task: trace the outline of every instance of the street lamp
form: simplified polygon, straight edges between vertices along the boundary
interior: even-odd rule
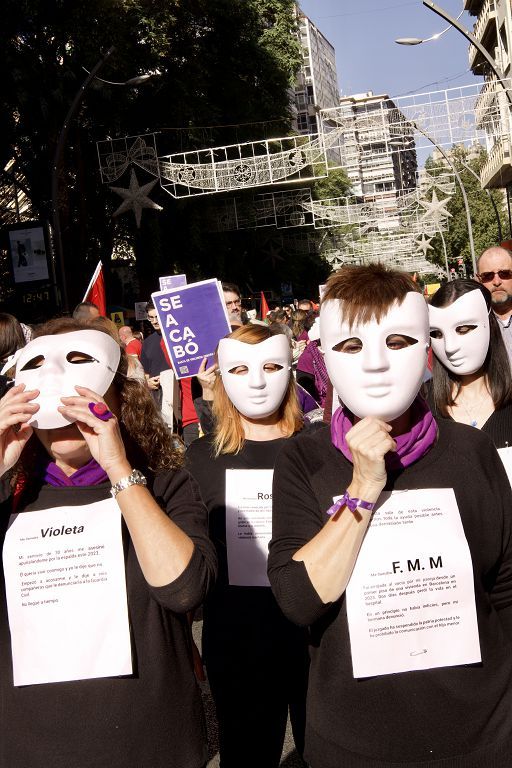
[[[432,41],[437,40],[452,28],[452,26],[450,23],[448,26],[441,31],[427,38],[417,38],[407,37],[395,39],[395,42],[401,45],[405,45],[412,46]],[[457,17],[457,21],[462,15],[464,11],[463,9]]]
[[[59,134],[52,167],[51,192],[53,235],[54,247],[61,276],[62,310],[64,314],[69,314],[69,306],[62,239],[59,205],[59,171],[62,161],[63,153],[71,122],[75,116],[91,83],[96,80],[112,85],[127,86],[135,86],[145,82],[152,77],[160,72],[156,71],[140,75],[123,82],[106,81],[96,76],[99,71],[115,50],[115,46],[111,46],[89,73],[84,67],[84,69],[88,74],[77,93],[69,109]]]

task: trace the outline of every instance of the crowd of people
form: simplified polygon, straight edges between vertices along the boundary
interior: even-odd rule
[[[344,267],[329,277],[318,305],[310,299],[271,309],[265,319],[256,319],[234,283],[222,283],[230,333],[219,341],[212,365],[205,358],[195,378],[175,378],[154,304],[147,304],[149,334],[111,322],[89,301],[77,305],[72,318],[57,318],[33,329],[0,312],[0,538],[3,548],[2,596],[0,602],[0,768],[205,768],[208,753],[199,679],[205,669],[216,710],[221,768],[279,768],[288,717],[299,759],[312,768],[509,768],[512,754],[512,492],[510,487],[512,434],[512,252],[494,246],[481,254],[475,278],[444,282],[428,302],[409,275],[378,264]],[[192,639],[191,626],[198,609],[203,617],[202,662]]]

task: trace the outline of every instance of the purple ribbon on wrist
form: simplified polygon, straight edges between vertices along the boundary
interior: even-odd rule
[[[326,514],[330,516],[334,515],[338,510],[345,506],[354,514],[358,508],[360,508],[370,511],[374,509],[375,503],[368,502],[361,499],[351,497],[346,491],[345,494],[339,499],[327,510]]]

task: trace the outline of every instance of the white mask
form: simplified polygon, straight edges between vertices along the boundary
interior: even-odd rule
[[[56,409],[62,405],[61,397],[78,395],[74,385],[85,386],[101,396],[105,394],[113,379],[120,360],[120,348],[118,343],[106,333],[94,330],[83,330],[35,338],[21,350],[16,366],[15,384],[25,383],[27,389],[40,389],[40,394],[33,402],[41,406],[28,423],[38,429],[55,429],[72,423]]]
[[[229,338],[220,340],[218,350],[218,363],[226,393],[233,404],[242,416],[253,419],[264,419],[277,411],[285,396],[290,381],[291,355],[290,345],[287,337],[283,334],[278,334],[256,344],[251,344]],[[278,368],[273,370],[274,365]]]
[[[452,372],[459,375],[469,375],[479,371],[485,360],[489,346],[490,334],[489,312],[484,297],[478,288],[463,295],[451,304],[442,308],[429,306],[431,342],[434,353],[441,363]]]
[[[321,305],[320,316],[321,341],[327,369],[334,388],[345,406],[360,419],[369,416],[377,417],[389,422],[401,415],[410,407],[420,388],[426,367],[429,344],[428,313],[426,302],[420,293],[408,292],[400,305],[396,301],[385,316],[378,322],[374,319],[367,323],[354,325],[352,329],[343,317],[343,301],[329,300]],[[417,341],[407,346],[399,347],[402,340],[396,337],[406,336]]]

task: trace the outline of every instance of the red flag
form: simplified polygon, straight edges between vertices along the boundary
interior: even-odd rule
[[[106,316],[106,304],[105,287],[103,270],[101,260],[97,266],[84,297],[83,302],[88,301],[93,303],[98,307],[101,316]]]
[[[261,320],[265,320],[269,311],[269,308],[263,291],[261,291],[261,301],[260,310]]]

